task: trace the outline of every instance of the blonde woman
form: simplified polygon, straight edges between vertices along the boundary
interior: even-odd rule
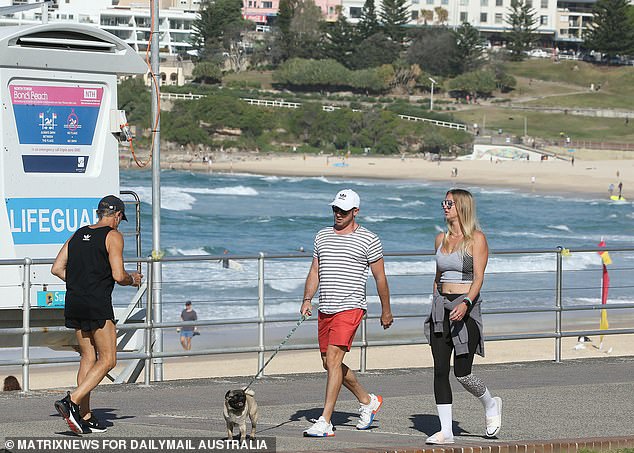
[[[481,401],[485,409],[486,437],[494,437],[500,432],[502,402],[499,397],[493,397],[481,379],[471,373],[475,353],[484,356],[484,350],[480,292],[488,259],[488,247],[486,239],[478,225],[473,197],[469,191],[458,189],[452,189],[446,193],[445,199],[441,202],[448,231],[438,234],[435,240],[436,260],[436,274],[433,286],[433,300],[431,312],[425,324],[425,333],[431,347],[434,363],[434,393],[442,430],[427,438],[427,444],[448,444],[455,443],[452,428],[452,394],[449,379],[451,354],[454,354],[454,374],[462,386]]]

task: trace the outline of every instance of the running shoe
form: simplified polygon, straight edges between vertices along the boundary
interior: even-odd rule
[[[91,413],[91,417],[88,420],[82,419],[82,426],[84,434],[93,433],[102,433],[107,431],[107,427],[98,419],[93,415]]]
[[[334,437],[335,435],[332,423],[327,422],[323,416],[319,416],[321,417],[308,429],[303,432],[304,437]]]
[[[60,415],[64,418],[71,430],[77,434],[83,434],[83,430],[81,424],[82,418],[81,418],[79,406],[73,402],[70,397],[70,392],[67,392],[67,396],[60,400],[59,400],[54,403],[55,408]]]
[[[360,430],[364,430],[369,429],[374,419],[376,414],[381,407],[383,400],[381,395],[370,394],[371,401],[367,405],[361,404],[359,409],[360,415],[360,419],[356,426],[356,428]]]

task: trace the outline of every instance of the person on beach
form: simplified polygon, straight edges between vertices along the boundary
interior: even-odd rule
[[[484,356],[483,330],[480,292],[488,259],[488,247],[486,238],[478,224],[474,200],[470,192],[460,189],[449,190],[441,203],[448,231],[437,234],[435,239],[436,261],[436,274],[433,285],[433,298],[431,312],[424,325],[425,334],[431,347],[434,364],[434,393],[442,430],[427,438],[426,444],[448,444],[455,443],[452,428],[452,393],[449,379],[451,354],[454,356],[454,373],[457,379],[466,390],[480,400],[484,407],[487,437],[495,437],[501,429],[501,418],[502,400],[498,397],[492,397],[484,382],[472,373],[472,366],[475,353]]]
[[[318,341],[323,365],[327,372],[325,403],[321,416],[310,428],[304,431],[304,436],[315,437],[330,437],[335,435],[331,419],[342,384],[354,394],[360,404],[360,419],[355,428],[361,430],[369,429],[383,401],[381,396],[368,393],[358,380],[352,370],[343,363],[344,356],[350,349],[357,329],[367,309],[366,288],[368,269],[372,271],[382,308],[380,324],[386,329],[393,324],[388,284],[385,273],[382,246],[378,236],[357,223],[356,218],[359,212],[360,199],[357,193],[349,189],[339,191],[331,204],[335,225],[319,230],[315,238],[312,264],[305,282],[304,297],[300,310],[303,316],[312,316],[312,299],[319,287]]]
[[[180,342],[184,350],[191,350],[191,344],[192,338],[197,332],[195,326],[183,326],[180,331]],[[193,310],[191,301],[185,301],[185,309],[181,313],[181,321],[194,321],[198,320],[196,310]]]
[[[118,228],[121,221],[126,219],[124,202],[112,194],[100,199],[97,209],[98,223],[79,228],[65,243],[58,254],[50,272],[66,282],[65,317],[65,326],[74,329],[81,357],[77,378],[78,386],[62,399],[55,402],[54,406],[73,432],[80,434],[106,431],[106,426],[92,414],[90,407],[90,393],[116,364],[116,331],[111,297],[115,282],[123,286],[140,286],[143,274],[125,271],[123,257],[124,239]]]

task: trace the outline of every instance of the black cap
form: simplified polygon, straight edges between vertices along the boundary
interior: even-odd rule
[[[109,195],[102,198],[99,203],[97,210],[99,211],[108,210],[116,212],[122,212],[122,219],[126,221],[128,220],[125,214],[125,205],[121,199],[113,195]]]

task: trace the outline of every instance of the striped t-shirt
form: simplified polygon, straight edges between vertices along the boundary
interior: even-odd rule
[[[331,314],[357,308],[367,310],[366,293],[366,284],[368,275],[369,265],[383,257],[381,242],[377,235],[360,225],[354,232],[347,234],[336,234],[332,226],[319,231],[315,237],[313,257],[319,260],[319,311],[326,314]]]

